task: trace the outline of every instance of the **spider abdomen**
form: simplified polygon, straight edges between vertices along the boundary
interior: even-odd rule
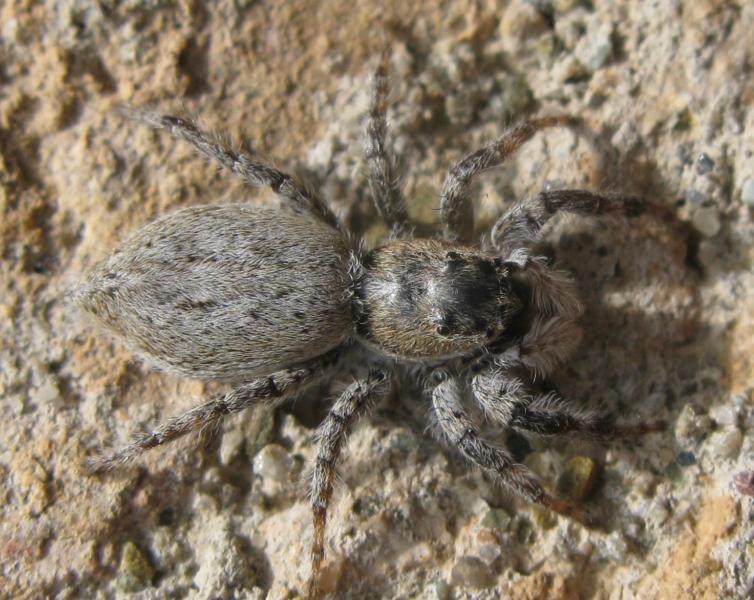
[[[79,306],[125,342],[131,348],[162,369],[183,376],[206,380],[238,380],[247,379],[314,358],[341,344],[352,332],[349,292],[349,245],[341,232],[309,216],[262,206],[223,205],[188,208],[149,224],[98,265],[73,293]]]

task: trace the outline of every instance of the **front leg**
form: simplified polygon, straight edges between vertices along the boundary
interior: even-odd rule
[[[471,196],[471,185],[474,177],[478,174],[501,165],[506,159],[528,141],[541,129],[574,123],[574,119],[569,117],[551,117],[546,118],[523,121],[508,129],[503,135],[472,152],[456,164],[447,174],[441,194],[441,216],[446,238],[454,242],[467,243],[472,239],[474,228],[474,217]]]
[[[606,411],[581,409],[553,394],[534,396],[529,393],[521,380],[511,375],[508,369],[490,367],[476,375],[472,382],[473,393],[484,413],[492,420],[505,426],[512,427],[521,431],[542,436],[561,436],[570,435],[580,439],[603,442],[619,439],[636,437],[664,428],[664,422],[656,419],[631,423],[619,423],[612,414]]]
[[[525,248],[538,239],[542,226],[559,211],[569,212],[583,216],[604,216],[613,215],[629,217],[638,216],[647,210],[648,203],[639,196],[632,195],[600,193],[572,189],[570,190],[557,190],[542,192],[533,197],[522,200],[511,208],[494,226],[492,232],[492,242],[499,252],[505,255],[520,248]]]

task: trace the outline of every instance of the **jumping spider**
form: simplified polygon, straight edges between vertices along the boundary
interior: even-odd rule
[[[78,305],[150,363],[175,375],[209,381],[232,381],[236,387],[136,437],[127,446],[89,461],[94,472],[132,461],[140,452],[220,422],[228,415],[261,403],[278,404],[321,382],[342,376],[346,364],[359,374],[340,396],[317,431],[319,445],[311,485],[314,526],[310,590],[314,595],[325,551],[325,526],[336,465],[347,436],[359,416],[386,396],[397,371],[416,379],[430,403],[437,431],[493,480],[528,501],[588,525],[586,515],[548,494],[535,476],[502,449],[482,439],[462,400],[473,396],[487,418],[525,433],[546,436],[565,435],[602,441],[641,434],[661,426],[659,422],[620,424],[608,413],[581,411],[553,395],[532,395],[514,369],[544,377],[560,366],[580,341],[579,304],[567,274],[550,269],[532,249],[544,224],[559,211],[589,216],[642,214],[648,206],[640,197],[573,190],[546,191],[517,203],[497,222],[483,248],[469,245],[473,234],[471,183],[475,175],[498,166],[541,129],[569,123],[567,117],[525,120],[462,159],[447,174],[441,196],[442,238],[414,240],[393,158],[387,150],[388,59],[385,54],[375,73],[375,86],[366,122],[366,167],[376,208],[389,227],[389,240],[370,250],[348,233],[325,202],[290,175],[253,156],[239,154],[184,119],[147,112],[134,115],[137,120],[187,141],[201,154],[228,169],[252,187],[268,187],[283,200],[283,208],[231,204],[188,208],[149,224],[91,271],[73,293]]]

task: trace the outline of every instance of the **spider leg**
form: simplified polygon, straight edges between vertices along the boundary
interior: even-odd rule
[[[375,368],[363,379],[355,382],[347,388],[333,406],[328,415],[317,431],[319,445],[311,485],[311,498],[314,520],[314,531],[312,547],[312,572],[309,580],[307,597],[316,599],[321,568],[325,553],[325,529],[329,502],[332,495],[336,464],[344,445],[348,434],[361,413],[365,412],[386,395],[390,387],[390,376],[388,371],[380,368]]]
[[[440,429],[454,447],[458,448],[465,458],[482,469],[491,479],[530,502],[539,504],[588,526],[592,525],[590,518],[582,512],[547,494],[538,480],[527,468],[514,462],[511,456],[504,450],[493,446],[479,436],[478,428],[462,407],[461,394],[457,381],[450,379],[439,384],[432,392],[432,404]]]
[[[266,187],[287,201],[296,212],[309,214],[337,229],[341,228],[336,216],[324,202],[310,189],[291,175],[264,162],[258,157],[237,153],[216,137],[205,132],[192,123],[184,119],[152,112],[129,111],[129,116],[155,129],[165,129],[176,138],[184,140],[194,147],[200,154],[228,169],[251,187]]]
[[[613,415],[605,411],[581,410],[552,394],[533,397],[527,394],[521,381],[508,373],[507,369],[491,367],[477,374],[472,381],[472,390],[484,412],[492,419],[502,424],[542,436],[572,435],[581,439],[605,442],[615,439],[635,437],[664,428],[664,422],[657,420],[651,420],[634,423],[618,423]]]
[[[92,474],[111,469],[119,465],[130,463],[146,450],[171,442],[196,430],[216,426],[228,415],[245,409],[258,403],[277,404],[330,375],[338,364],[343,353],[343,345],[316,359],[299,366],[282,370],[267,376],[257,378],[247,383],[240,385],[226,394],[218,396],[188,411],[161,424],[151,431],[142,432],[135,435],[130,443],[107,454],[90,459],[86,463],[87,471]]]
[[[569,117],[552,117],[519,122],[497,139],[488,143],[469,154],[455,165],[447,174],[441,196],[441,218],[444,225],[446,239],[465,244],[470,241],[474,230],[473,206],[471,200],[471,181],[475,175],[500,165],[513,153],[529,140],[540,130],[548,127],[571,124],[574,120]]]
[[[542,192],[531,198],[526,199],[513,206],[495,225],[492,230],[492,243],[501,253],[506,254],[525,247],[537,239],[544,224],[558,211],[569,212],[584,216],[620,215],[630,217],[639,215],[646,211],[648,204],[641,197],[633,195],[596,193],[583,190],[556,190]]]
[[[396,171],[395,164],[386,147],[388,127],[386,115],[388,103],[389,85],[388,77],[389,55],[387,51],[382,54],[380,62],[374,76],[375,86],[366,123],[365,145],[367,176],[375,204],[379,214],[389,227],[391,238],[403,237],[409,233],[410,224],[402,195],[402,182]]]

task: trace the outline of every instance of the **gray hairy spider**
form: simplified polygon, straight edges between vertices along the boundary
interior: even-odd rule
[[[311,485],[314,527],[310,592],[314,596],[325,551],[325,526],[335,471],[344,443],[357,418],[387,395],[397,372],[416,379],[429,401],[436,432],[497,483],[526,500],[589,525],[588,516],[548,494],[535,476],[504,450],[485,441],[463,404],[472,396],[488,419],[523,432],[545,436],[569,435],[599,441],[638,435],[661,427],[658,421],[622,425],[608,413],[578,410],[553,395],[533,395],[518,374],[523,370],[544,378],[562,364],[580,341],[579,304],[567,274],[550,269],[533,251],[543,225],[560,210],[584,216],[637,216],[649,206],[640,197],[573,190],[545,191],[514,205],[496,224],[483,248],[470,245],[473,234],[471,184],[475,175],[500,165],[540,129],[569,123],[566,117],[525,120],[462,159],[446,176],[441,199],[442,238],[414,240],[393,158],[387,149],[388,54],[384,55],[376,71],[374,91],[366,121],[366,165],[374,203],[389,227],[389,239],[376,249],[367,249],[347,232],[325,202],[293,177],[252,156],[237,153],[187,120],[148,112],[135,115],[136,120],[189,142],[199,153],[225,167],[252,187],[267,187],[283,199],[282,208],[232,204],[188,208],[151,223],[95,267],[73,292],[77,305],[153,365],[175,375],[209,381],[232,381],[234,388],[134,438],[127,446],[89,461],[91,471],[101,471],[132,460],[143,451],[220,422],[228,415],[262,403],[277,404],[355,367],[358,377],[338,398],[317,432],[319,445]]]

